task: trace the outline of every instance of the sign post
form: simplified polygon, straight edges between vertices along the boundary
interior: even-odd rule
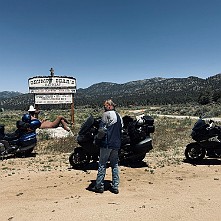
[[[70,103],[71,105],[71,119],[73,126],[74,124],[74,93],[76,93],[76,80],[74,77],[60,76],[56,76],[55,77],[53,68],[51,68],[50,71],[51,72],[51,76],[39,76],[33,77],[28,79],[29,89],[29,93],[33,93],[35,97],[35,105],[38,107],[39,104],[65,104]]]
[[[74,125],[74,95],[72,98],[71,111],[71,120]]]

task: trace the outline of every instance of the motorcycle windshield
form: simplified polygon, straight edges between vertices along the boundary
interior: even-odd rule
[[[81,135],[85,134],[92,126],[94,123],[94,119],[92,115],[90,115],[87,119],[82,125],[78,134]]]

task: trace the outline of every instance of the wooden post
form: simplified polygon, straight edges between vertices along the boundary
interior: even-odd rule
[[[71,112],[71,117],[72,127],[74,127],[74,93],[72,96]]]
[[[39,109],[39,108],[38,104],[35,104],[35,93],[34,96],[34,107],[36,110],[34,116],[34,117],[38,119]]]
[[[35,104],[35,110],[36,108],[35,114],[35,116],[38,120],[38,116],[40,111],[39,112],[39,108],[38,104]]]

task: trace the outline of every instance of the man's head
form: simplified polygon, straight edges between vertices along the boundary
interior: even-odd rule
[[[104,102],[104,107],[105,111],[114,110],[116,105],[111,99],[109,99]]]

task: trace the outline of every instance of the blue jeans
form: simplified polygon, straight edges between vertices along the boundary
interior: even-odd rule
[[[104,180],[106,173],[106,164],[109,158],[112,171],[112,188],[114,189],[118,189],[119,182],[119,178],[118,161],[118,150],[111,149],[105,148],[100,148],[99,164],[97,177],[96,182],[96,188],[101,189],[99,188],[104,189]]]

